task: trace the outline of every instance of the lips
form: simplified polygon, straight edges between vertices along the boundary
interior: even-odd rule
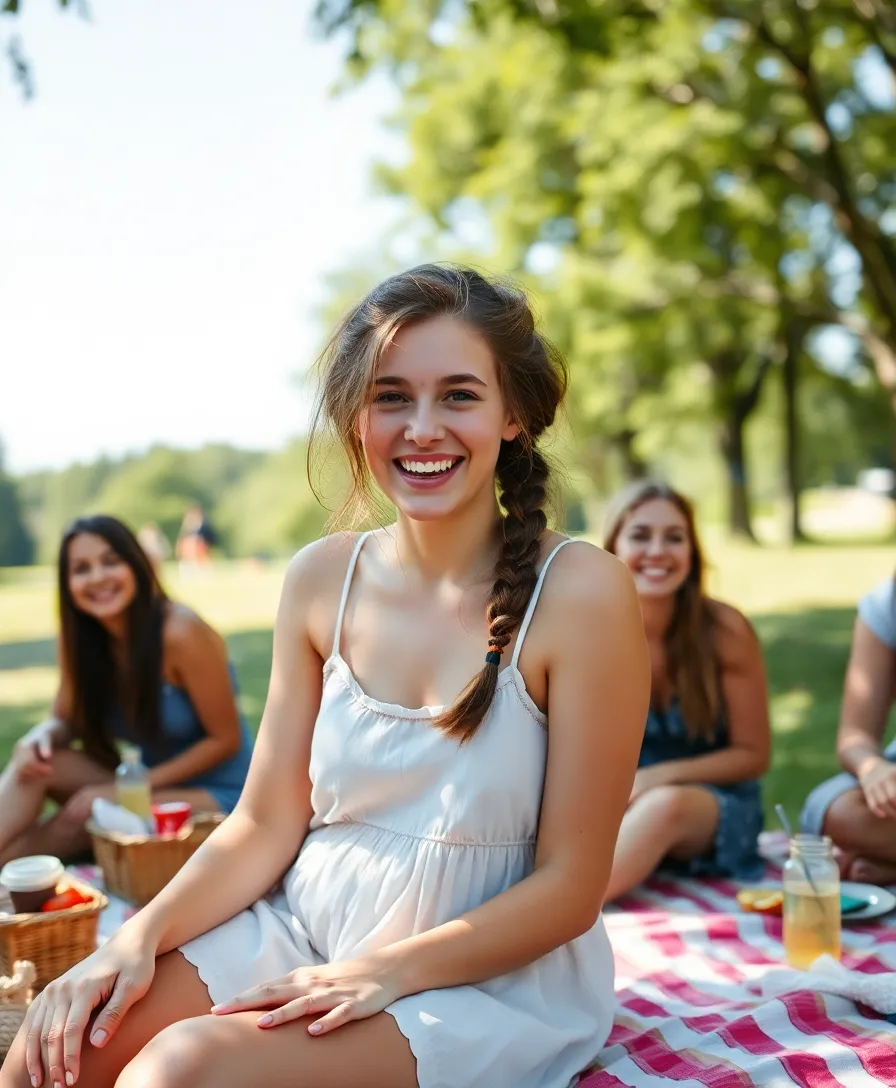
[[[465,459],[456,455],[430,456],[424,457],[416,456],[395,458],[393,463],[400,476],[414,488],[432,488],[451,478]]]
[[[86,595],[86,599],[93,604],[105,604],[115,600],[119,596],[121,591],[118,587],[114,589],[107,590]]]

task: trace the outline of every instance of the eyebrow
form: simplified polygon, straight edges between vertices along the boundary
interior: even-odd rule
[[[487,388],[487,383],[475,375],[468,373],[454,374],[440,379],[439,384],[445,386],[450,385],[473,384]],[[407,386],[410,384],[406,379],[396,376],[384,375],[375,378],[373,383],[377,386]]]
[[[671,525],[670,526],[656,527],[663,532],[686,532],[686,526]],[[651,530],[655,527],[648,523],[643,523],[637,522],[632,525],[631,529],[644,530]]]

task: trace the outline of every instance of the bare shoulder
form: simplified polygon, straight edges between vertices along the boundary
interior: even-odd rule
[[[612,624],[618,617],[628,614],[641,622],[640,607],[632,578],[625,565],[610,553],[586,541],[576,539],[556,554],[545,580],[543,608],[551,616],[569,626],[574,634],[582,634],[574,629],[579,621],[592,621],[602,624]]]
[[[170,600],[166,609],[163,630],[163,642],[166,650],[177,650],[190,647],[200,641],[216,640],[221,641],[221,637],[210,624],[191,608],[181,602]]]
[[[736,665],[751,659],[759,648],[759,642],[755,630],[746,616],[734,606],[714,599],[706,599],[714,622],[714,634],[716,649],[723,665]]]
[[[284,582],[284,598],[300,595],[303,603],[322,594],[326,596],[334,584],[341,586],[353,551],[361,534],[353,532],[337,532],[323,537],[305,546],[293,556],[289,564]]]
[[[290,628],[297,625],[303,629],[320,658],[326,661],[332,645],[334,623],[349,563],[361,534],[354,532],[339,532],[320,538],[301,549],[291,560],[284,582],[280,606],[280,615]]]

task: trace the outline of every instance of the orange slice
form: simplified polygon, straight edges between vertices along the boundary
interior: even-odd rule
[[[745,889],[737,893],[738,902],[744,911],[761,913],[780,914],[783,904],[783,892],[766,888],[759,889]]]

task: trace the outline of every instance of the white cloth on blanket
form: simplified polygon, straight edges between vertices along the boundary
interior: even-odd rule
[[[805,990],[841,996],[866,1005],[878,1012],[887,1015],[896,1014],[896,973],[888,972],[869,974],[849,969],[829,955],[825,954],[817,958],[808,970],[787,968],[771,971],[763,977],[759,985],[762,995],[766,997],[776,997],[782,994]]]

